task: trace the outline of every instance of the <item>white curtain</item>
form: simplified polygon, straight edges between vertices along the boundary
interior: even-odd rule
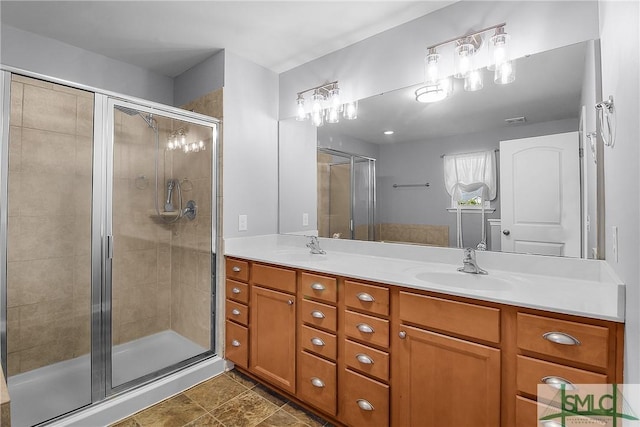
[[[496,169],[496,158],[494,150],[487,151],[444,156],[444,179],[447,192],[453,197],[456,189],[461,189],[466,192],[473,191],[486,185],[487,200],[494,200],[496,197],[497,186]]]

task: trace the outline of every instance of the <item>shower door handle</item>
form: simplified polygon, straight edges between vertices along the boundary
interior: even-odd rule
[[[107,249],[108,259],[113,259],[113,235],[107,235]]]

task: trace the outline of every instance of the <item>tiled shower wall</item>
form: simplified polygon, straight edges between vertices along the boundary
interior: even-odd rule
[[[70,88],[14,75],[11,87],[11,103],[9,157],[8,248],[8,376],[81,355],[89,351],[90,335],[90,229],[92,166],[93,94]]]

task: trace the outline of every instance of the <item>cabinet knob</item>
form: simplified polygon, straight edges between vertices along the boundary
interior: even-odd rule
[[[366,354],[358,353],[355,357],[360,363],[369,365],[374,363],[373,359],[367,355]]]
[[[375,332],[373,328],[369,325],[364,323],[361,323],[356,325],[356,327],[360,332],[370,334]]]
[[[375,298],[371,295],[367,293],[363,292],[361,292],[356,295],[356,296],[360,301],[365,302],[374,302],[375,300]]]
[[[241,343],[237,340],[233,339],[235,340],[232,340],[231,345],[234,347],[240,347]]]
[[[240,310],[239,310],[236,308],[235,308],[230,312],[234,315],[237,316],[241,314]]]
[[[398,334],[401,339],[405,339],[407,334],[406,333],[405,331],[400,331],[399,334]]]
[[[557,389],[561,389],[564,384],[565,390],[577,390],[577,388],[574,384],[567,380],[561,377],[555,376],[546,376],[541,379],[541,382],[553,388]]]
[[[506,236],[509,236],[510,234],[510,230],[506,229],[501,232]]]
[[[316,387],[319,388],[323,388],[325,387],[325,383],[320,379],[316,377],[312,377],[311,380],[311,384]]]
[[[232,293],[235,294],[240,294],[241,292],[241,290],[239,288],[235,287],[232,289]]]
[[[311,312],[311,316],[314,318],[319,319],[324,319],[325,317],[324,313],[320,311],[315,310]]]
[[[374,409],[373,405],[371,403],[364,399],[358,399],[356,402],[361,409],[367,411],[373,411]]]
[[[321,338],[315,337],[311,339],[311,343],[315,346],[321,346],[319,347],[325,346],[325,345],[324,341]]]
[[[325,286],[323,284],[319,283],[313,283],[311,286],[312,289],[317,291],[321,291],[325,290]]]
[[[234,266],[232,269],[232,271],[237,273],[241,271],[241,268],[237,266]]]
[[[290,300],[287,301],[288,306],[289,305],[293,305],[294,303],[294,301],[290,299]]]
[[[582,343],[576,338],[568,334],[561,332],[548,332],[543,335],[543,339],[547,340],[554,343],[564,345],[574,345],[576,346]]]

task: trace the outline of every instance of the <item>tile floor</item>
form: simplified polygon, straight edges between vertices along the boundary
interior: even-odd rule
[[[313,414],[307,412],[292,402],[262,386],[239,372],[232,370],[209,380],[133,415],[111,426],[112,427],[275,427],[313,427],[332,426],[331,424]]]

